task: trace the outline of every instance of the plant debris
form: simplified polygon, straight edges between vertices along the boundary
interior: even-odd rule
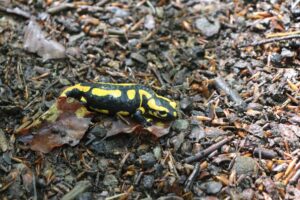
[[[182,1],[151,0],[133,1],[51,1],[22,1],[0,0],[0,192],[1,199],[197,199],[300,199],[300,180],[299,135],[300,117],[299,113],[300,61],[299,41],[300,1],[200,1],[196,0]],[[143,127],[130,117],[109,116],[89,111],[77,101],[58,98],[63,88],[82,82],[138,83],[150,87],[158,94],[177,102],[179,118],[171,122],[153,121],[153,126]]]

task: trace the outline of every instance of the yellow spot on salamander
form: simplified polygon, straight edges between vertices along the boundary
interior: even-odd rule
[[[171,101],[170,103],[171,107],[174,107],[172,108],[176,109],[176,102]]]
[[[120,97],[122,94],[121,90],[107,90],[98,88],[94,88],[93,90],[92,88],[92,95],[99,96],[112,96],[116,98]]]
[[[161,122],[156,122],[155,125],[157,126],[164,127],[165,124]]]
[[[119,115],[124,116],[128,116],[130,113],[126,111],[120,111],[116,113]]]
[[[174,111],[173,114],[174,117],[177,117],[177,112]]]
[[[148,99],[150,99],[152,96],[150,93],[144,90],[140,89],[139,92],[140,96],[143,97],[144,96]]]
[[[136,91],[134,90],[129,90],[128,89],[127,94],[129,100],[133,100],[135,97]]]
[[[105,114],[109,114],[109,110],[103,109],[99,109],[91,107],[89,108],[97,112]]]
[[[145,113],[145,109],[142,107],[137,108],[142,112],[143,115]]]
[[[151,99],[147,102],[147,106],[148,105],[150,109],[157,111],[164,111],[168,113],[170,111],[168,109],[162,106],[158,106],[155,101],[155,99]]]
[[[84,103],[88,103],[87,102],[86,98],[82,97],[81,97],[80,101]]]
[[[146,99],[150,99],[152,96],[150,93],[144,90],[140,89],[139,92],[140,102],[140,106],[138,107],[141,107],[143,102],[143,96],[147,97],[146,98]]]

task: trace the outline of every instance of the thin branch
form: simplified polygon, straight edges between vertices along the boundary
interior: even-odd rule
[[[295,39],[300,39],[300,34],[298,35],[290,35],[288,36],[275,38],[267,39],[255,42],[249,44],[239,45],[238,48],[242,48],[252,46],[257,46],[269,43],[272,43],[286,40]]]

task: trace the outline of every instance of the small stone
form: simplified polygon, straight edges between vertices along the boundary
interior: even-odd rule
[[[106,159],[101,159],[99,160],[97,166],[98,164],[98,169],[101,171],[105,171],[107,168],[109,164],[108,160]]]
[[[244,190],[243,191],[241,195],[241,199],[248,200],[252,200],[254,196],[255,193],[253,189],[249,188]]]
[[[195,142],[199,142],[198,141],[206,136],[206,133],[203,127],[198,125],[197,125],[193,127],[190,134],[189,133],[189,138]]]
[[[93,198],[93,196],[91,192],[85,192],[81,194],[75,199],[80,200],[89,200]]]
[[[281,52],[281,56],[284,58],[293,58],[295,56],[295,52],[293,52],[285,48],[283,48]]]
[[[117,61],[111,60],[110,62],[109,60],[108,66],[114,68],[115,69],[119,69],[120,64],[119,61]]]
[[[240,156],[238,157],[237,157],[235,161],[234,168],[238,176],[241,175],[250,175],[257,174],[258,169],[256,163],[256,162],[253,158]]]
[[[147,153],[139,157],[139,161],[143,168],[151,168],[155,165],[156,161],[156,160],[153,154],[151,153]]]
[[[114,14],[114,17],[117,17],[124,18],[128,16],[129,16],[130,13],[129,12],[118,7],[117,7],[111,6],[113,7],[107,7],[106,10],[109,11]]]
[[[116,177],[114,175],[110,174],[107,175],[106,174],[103,180],[103,184],[106,186],[111,187],[116,187],[118,185],[118,181]]]
[[[187,97],[185,98],[183,98],[180,102],[180,108],[184,111],[189,111],[193,109],[193,103],[191,98]]]
[[[157,160],[160,160],[162,156],[162,150],[160,146],[156,146],[153,150],[154,155]]]
[[[237,61],[233,66],[234,68],[243,69],[247,68],[247,67],[251,65],[247,62],[242,60],[239,61]]]
[[[0,129],[0,153],[5,152],[8,150],[9,145],[4,132],[3,133],[2,129]]]
[[[183,154],[192,152],[192,145],[191,141],[187,141],[183,142],[183,143],[181,147],[181,151]]]
[[[272,63],[276,65],[280,65],[282,60],[282,56],[281,55],[277,53],[273,53],[271,56],[271,59],[270,59]]]
[[[299,73],[298,70],[292,69],[293,68],[288,68],[286,69],[285,70],[283,76],[283,78],[288,79],[295,79],[297,78]]]
[[[106,136],[107,132],[107,131],[108,130],[103,127],[97,125],[95,126],[90,130],[90,134],[91,134],[98,138],[102,138]]]
[[[154,181],[154,177],[151,175],[145,175],[142,180],[142,183],[143,187],[147,189],[151,189],[153,187]]]
[[[219,128],[213,127],[206,127],[205,130],[205,136],[210,138],[214,138],[218,137],[222,135],[225,135],[226,133],[225,131]]]
[[[175,120],[173,126],[172,125],[173,130],[178,132],[183,131],[188,129],[189,125],[189,121],[187,120],[181,119],[177,119],[179,120]]]
[[[146,65],[147,63],[147,61],[145,57],[138,53],[131,53],[131,58],[136,61],[142,63]]]
[[[247,110],[252,109],[253,110],[262,111],[263,109],[263,105],[258,103],[252,103],[252,102],[247,105]]]
[[[180,148],[180,147],[184,141],[185,133],[183,132],[180,133],[171,138],[170,143],[173,144],[175,152],[176,151]]]
[[[161,176],[162,176],[162,175],[164,172],[164,168],[161,164],[157,163],[154,165],[155,173],[155,175],[156,177]]]
[[[248,128],[247,127],[247,131],[251,132],[250,133],[259,137],[263,137],[264,136],[264,132],[263,128],[259,125],[255,124],[250,124]]]
[[[222,184],[219,182],[214,181],[210,181],[210,182],[203,183],[200,187],[208,194],[215,194],[219,193],[222,188]]]
[[[75,43],[79,40],[84,39],[82,38],[86,35],[83,33],[78,33],[80,34],[70,36],[69,41],[69,43],[67,43],[71,46],[76,44]]]
[[[210,21],[206,18],[198,18],[195,22],[195,27],[199,30],[200,30],[203,35],[207,37],[211,37],[217,35],[219,31],[221,26],[220,27],[220,22],[218,20]]]
[[[146,29],[150,30],[155,28],[155,20],[153,16],[154,15],[148,15],[145,17],[145,21],[144,26]]]

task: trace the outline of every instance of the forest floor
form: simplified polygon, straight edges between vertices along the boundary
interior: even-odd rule
[[[0,199],[161,199],[248,199],[300,199],[300,106],[300,76],[299,72],[300,58],[300,2],[272,0],[268,2],[254,1],[169,0],[113,1],[108,0],[94,1],[44,1],[0,0]],[[92,117],[76,118],[71,123],[76,127],[70,131],[56,122],[49,122],[51,135],[36,135],[42,132],[39,128],[28,129],[25,135],[20,133],[29,124],[55,105],[60,107],[57,99],[64,88],[81,82],[138,83],[152,88],[155,92],[178,102],[179,118],[161,129],[140,129],[129,127],[119,127],[122,119],[93,113]],[[61,117],[68,111],[57,111]]]

